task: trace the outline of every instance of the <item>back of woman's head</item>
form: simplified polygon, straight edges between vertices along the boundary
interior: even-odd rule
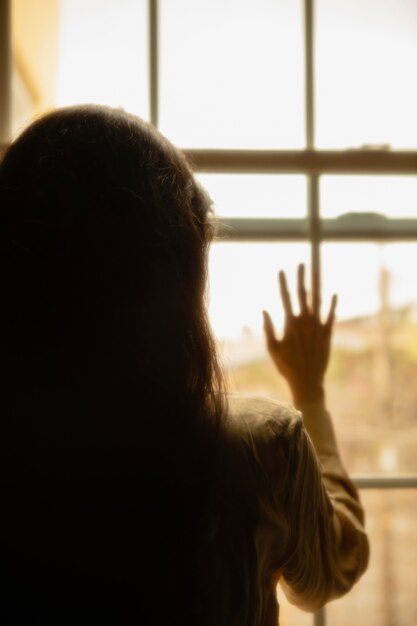
[[[155,402],[178,407],[182,416],[203,413],[220,414],[216,392],[220,378],[205,308],[207,248],[212,236],[208,197],[197,184],[183,155],[149,125],[125,112],[104,107],[82,106],[57,110],[36,121],[11,145],[0,166],[0,269],[4,295],[1,324],[3,365],[24,391],[36,379],[36,388],[49,387],[49,391],[68,384],[99,395],[107,401],[113,391],[120,398],[129,397],[129,406],[143,402],[145,395],[153,395]]]

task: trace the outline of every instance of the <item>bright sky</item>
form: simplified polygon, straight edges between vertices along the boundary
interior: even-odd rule
[[[304,148],[303,42],[302,1],[288,0],[200,0],[160,0],[161,35],[160,128],[175,144],[183,147]],[[417,148],[417,82],[414,75],[417,64],[417,2],[413,0],[317,0],[316,29],[316,132],[318,148],[344,148],[370,144],[386,144],[398,148]],[[146,0],[61,0],[61,41],[57,105],[84,102],[96,102],[119,106],[148,118],[148,104]],[[276,270],[287,269],[293,282],[298,261],[309,261],[309,247],[299,244],[223,244],[214,246],[211,257],[210,310],[214,330],[221,337],[238,336],[245,325],[261,333],[261,308],[268,308],[281,321],[276,292]],[[339,292],[339,317],[369,314],[378,310],[378,272],[382,263],[392,274],[391,298],[394,305],[417,299],[417,281],[409,268],[417,266],[416,244],[378,246],[374,244],[323,245],[323,302],[327,304],[333,291]],[[300,217],[306,214],[306,183],[302,176],[200,176],[222,215]],[[322,215],[330,218],[351,211],[378,211],[392,217],[417,217],[417,177],[323,177],[321,188]]]

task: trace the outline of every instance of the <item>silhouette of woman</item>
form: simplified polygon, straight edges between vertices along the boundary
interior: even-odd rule
[[[293,314],[284,276],[279,277],[287,322],[283,339],[277,340],[270,317],[264,313],[268,349],[279,371],[288,380],[315,447],[303,426],[301,414],[292,407],[260,398],[227,396],[206,312],[205,299],[208,246],[214,234],[209,198],[194,178],[185,157],[149,125],[124,111],[95,106],[78,106],[55,111],[34,122],[9,148],[0,165],[1,394],[2,402],[0,471],[3,530],[1,541],[2,592],[0,622],[5,625],[150,624],[208,626],[261,626],[279,623],[275,588],[279,578],[290,600],[311,611],[348,590],[366,568],[368,547],[358,495],[342,466],[324,399],[323,381],[328,359],[335,301],[325,324],[307,303],[302,266],[299,273],[300,316]]]

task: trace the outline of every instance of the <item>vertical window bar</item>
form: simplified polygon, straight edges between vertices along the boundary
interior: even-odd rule
[[[312,150],[315,146],[315,125],[314,102],[314,0],[304,0],[304,34],[305,56],[305,116],[306,138],[306,148]],[[309,233],[311,248],[311,284],[316,286],[319,296],[320,292],[320,233],[319,210],[319,178],[317,174],[308,175],[307,197],[307,203],[309,226]],[[314,626],[326,626],[326,618],[325,609],[323,608],[314,614]]]
[[[148,16],[149,38],[149,98],[150,122],[156,127],[158,127],[159,121],[159,34],[159,27],[158,18],[159,0],[148,0]]]
[[[314,99],[314,31],[313,0],[304,0],[304,30],[305,62],[305,117],[306,139],[306,149],[314,149],[315,139]]]
[[[0,0],[0,145],[8,143],[11,138],[11,38],[11,0]]]
[[[308,176],[307,196],[309,229],[309,233],[311,248],[311,284],[317,291],[318,299],[320,302],[321,284],[321,273],[320,250],[321,231],[319,215],[319,176],[315,174]]]
[[[305,68],[305,116],[306,138],[306,148],[310,150],[314,150],[315,144],[314,69],[314,0],[304,0],[304,20]],[[319,207],[319,178],[317,174],[309,174],[307,184],[307,204],[309,227],[309,235],[311,247],[311,284],[316,287],[320,298],[320,241],[321,235],[320,230]]]
[[[304,23],[305,31],[304,35],[305,47],[305,113],[306,135],[306,149],[313,150],[315,146],[315,124],[314,101],[314,0],[304,0]],[[315,285],[318,291],[318,296],[320,296],[320,231],[319,208],[319,178],[317,174],[312,174],[308,176],[307,197],[307,205],[309,225],[309,232],[311,247],[311,261],[312,285]]]

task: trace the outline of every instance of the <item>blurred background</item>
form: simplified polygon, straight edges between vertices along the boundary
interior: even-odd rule
[[[196,175],[209,192],[221,227],[210,257],[209,311],[231,389],[288,400],[288,391],[267,357],[262,334],[262,308],[271,311],[278,330],[283,325],[276,280],[277,270],[284,269],[293,288],[298,262],[320,272],[324,313],[334,292],[339,294],[338,314],[328,381],[328,398],[346,467],[357,479],[367,513],[372,552],[369,571],[350,595],[329,605],[324,614],[313,617],[289,607],[280,593],[283,625],[303,626],[309,624],[388,626],[417,625],[417,600],[413,573],[417,558],[417,174],[417,0],[69,0],[0,0],[3,9],[9,5],[11,30],[10,136],[14,137],[37,115],[55,106],[91,102],[121,107],[155,123],[177,146],[188,150],[196,165]],[[233,167],[225,167],[224,152],[232,150]],[[301,153],[302,166],[291,167],[287,164]],[[313,166],[321,154],[326,164],[319,170]],[[251,166],[239,167],[242,150]],[[274,166],[259,166],[265,153]],[[210,156],[210,167],[201,155]]]

